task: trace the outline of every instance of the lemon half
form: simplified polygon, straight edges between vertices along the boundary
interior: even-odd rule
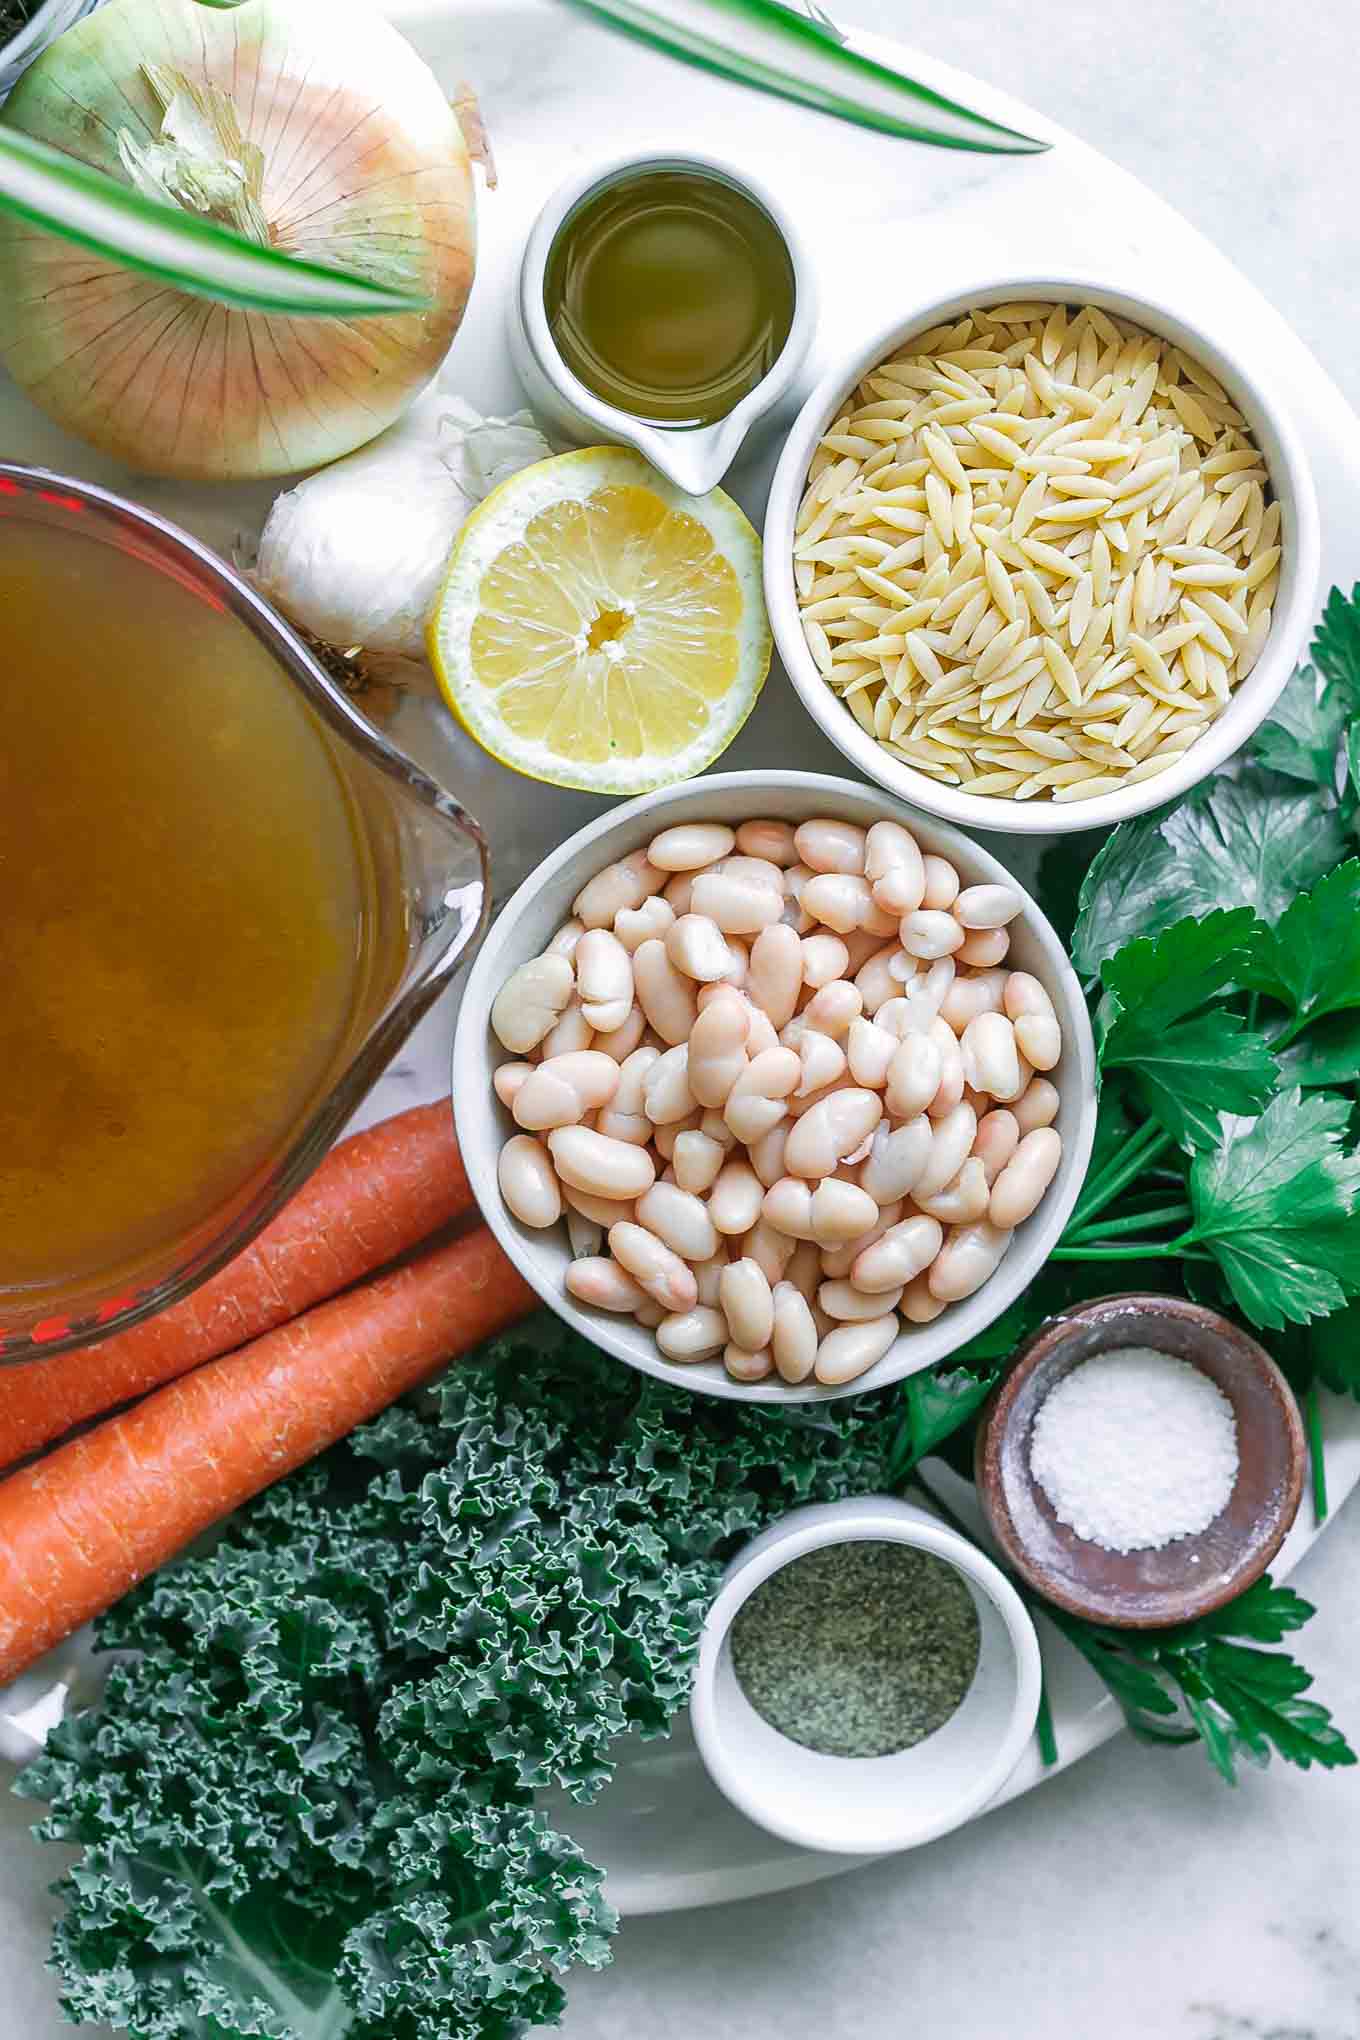
[[[759,538],[740,508],[721,490],[688,497],[630,449],[598,448],[560,455],[524,469],[501,484],[463,525],[429,629],[430,657],[451,710],[497,760],[537,780],[607,794],[634,795],[699,773],[725,749],[749,715],[769,670],[771,642],[761,588]]]

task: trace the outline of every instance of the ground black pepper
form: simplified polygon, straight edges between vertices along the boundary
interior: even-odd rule
[[[857,1541],[818,1549],[794,1560],[759,1585],[736,1615],[729,1634],[734,1672],[752,1706],[779,1733],[822,1754],[863,1758],[899,1753],[937,1731],[957,1709],[974,1677],[979,1653],[979,1624],[971,1593],[956,1569],[935,1555],[898,1543]]]

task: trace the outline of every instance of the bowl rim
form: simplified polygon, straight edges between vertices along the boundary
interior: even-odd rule
[[[1046,1319],[1020,1346],[1004,1377],[988,1401],[974,1438],[974,1478],[979,1504],[1005,1563],[1046,1601],[1080,1619],[1122,1629],[1143,1630],[1196,1620],[1219,1610],[1260,1579],[1276,1557],[1294,1521],[1301,1501],[1307,1445],[1297,1402],[1282,1370],[1256,1337],[1222,1313],[1186,1298],[1145,1291],[1126,1291],[1089,1298]],[[1276,1519],[1261,1545],[1227,1573],[1186,1588],[1170,1614],[1163,1607],[1137,1616],[1111,1609],[1096,1593],[1084,1594],[1036,1563],[1015,1523],[1001,1473],[1002,1441],[1021,1391],[1040,1367],[1051,1362],[1069,1337],[1108,1320],[1158,1312],[1191,1321],[1232,1349],[1238,1359],[1268,1384],[1286,1432],[1287,1478],[1274,1512]]]
[[[920,814],[886,789],[831,775],[763,769],[701,776],[615,807],[574,833],[534,869],[495,916],[466,979],[452,1051],[453,1110],[465,1168],[483,1219],[514,1266],[552,1311],[587,1340],[639,1370],[687,1391],[775,1407],[829,1401],[873,1391],[940,1362],[993,1322],[1039,1272],[1073,1210],[1089,1163],[1097,1111],[1094,1036],[1086,1002],[1065,946],[1027,888],[985,847],[938,817]],[[627,852],[623,845],[611,852],[608,839],[645,821],[648,835],[661,832],[667,809],[682,801],[702,803],[715,792],[749,792],[756,815],[760,795],[776,788],[807,796],[810,812],[835,812],[838,800],[871,801],[884,816],[929,834],[951,856],[978,870],[980,882],[1004,882],[1022,893],[1022,916],[1043,951],[1046,980],[1064,1023],[1064,1056],[1078,1075],[1079,1102],[1057,1175],[1024,1236],[981,1290],[927,1326],[911,1327],[917,1347],[894,1366],[901,1339],[865,1374],[841,1385],[789,1384],[774,1378],[751,1384],[735,1382],[713,1361],[678,1363],[663,1356],[651,1338],[631,1340],[632,1321],[585,1309],[545,1277],[504,1205],[496,1173],[501,1144],[489,1071],[500,1054],[489,1033],[489,1008],[506,973],[526,957],[515,954],[514,933],[525,909],[545,884],[589,850],[600,852],[590,871]]]
[[[1241,749],[1275,704],[1294,670],[1316,613],[1321,564],[1319,513],[1312,470],[1288,407],[1275,393],[1271,369],[1253,344],[1227,339],[1217,328],[1100,270],[977,272],[973,280],[925,295],[828,366],[791,424],[772,478],[763,527],[765,596],[772,632],[782,664],[804,706],[825,735],[865,776],[934,817],[986,833],[1067,834],[1107,827],[1178,799]],[[1080,802],[1065,803],[968,794],[887,755],[844,708],[822,677],[805,644],[794,587],[792,551],[793,525],[816,441],[860,379],[915,333],[976,306],[1012,301],[1073,302],[1081,300],[1131,319],[1204,361],[1239,401],[1256,436],[1275,443],[1263,449],[1287,534],[1272,628],[1256,664],[1221,714],[1173,766],[1150,780]]]
[[[1021,1597],[1002,1569],[980,1546],[918,1504],[896,1497],[876,1494],[794,1510],[749,1543],[731,1563],[705,1617],[690,1702],[691,1723],[700,1758],[723,1795],[752,1821],[795,1846],[845,1855],[881,1855],[924,1844],[970,1820],[992,1800],[1015,1769],[1034,1730],[1040,1699],[1042,1664],[1037,1629]],[[805,1812],[789,1811],[787,1797],[777,1804],[752,1789],[747,1772],[730,1756],[716,1697],[717,1677],[727,1636],[739,1609],[765,1579],[812,1551],[859,1541],[890,1542],[929,1552],[957,1570],[991,1602],[1001,1620],[1009,1647],[1012,1696],[1008,1725],[992,1756],[948,1809],[927,1820],[905,1818],[889,1839],[851,1845],[819,1829]],[[828,1763],[857,1763],[859,1759],[830,1757]]]

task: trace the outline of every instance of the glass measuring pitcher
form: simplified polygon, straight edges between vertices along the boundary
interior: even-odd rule
[[[1,990],[21,1052],[0,1058],[0,1103],[7,1086],[14,1150],[0,1149],[0,1188],[11,1201],[9,1253],[0,1266],[0,1366],[99,1341],[174,1302],[240,1252],[309,1174],[480,933],[489,900],[487,849],[477,821],[369,724],[301,642],[221,558],[166,521],[108,492],[62,476],[0,462],[0,571],[11,561],[10,595],[27,615],[23,561],[55,559],[71,573],[35,587],[30,609],[43,631],[9,638],[12,654],[0,684],[11,718],[11,799],[10,855],[0,855]],[[271,976],[260,977],[261,1068],[287,1064],[288,1084],[245,1133],[201,1080],[227,1071],[236,1036],[219,1020],[220,1004],[255,1007],[239,974],[216,1005],[204,989],[232,971],[237,953],[281,960],[301,988],[292,1012],[294,1061],[275,1040]],[[329,1005],[286,911],[300,876],[256,850],[256,892],[243,898],[223,842],[268,844],[302,783],[284,768],[300,758],[324,804],[300,810],[297,867],[309,871],[315,915],[339,961]],[[174,811],[181,757],[185,786],[249,790],[252,803],[211,818],[189,799],[184,871],[209,873],[222,911],[185,922],[176,869],[130,848],[139,816]],[[88,1065],[107,1082],[123,1166],[94,1170],[74,1080],[71,1110],[46,1112],[68,1060],[83,1080]],[[109,1049],[130,984],[159,1028],[163,985],[166,1030],[136,1075],[138,1111],[122,1114]],[[142,1129],[188,1115],[188,1068],[199,1073],[198,1118],[210,1128],[176,1162],[192,1193],[154,1195],[143,1186],[171,1180]],[[71,1198],[107,1196],[114,1220],[65,1256],[64,1230],[41,1216],[45,1173]],[[58,741],[34,743],[44,726],[19,690],[44,685],[55,700],[72,672],[93,677],[53,723]],[[163,726],[162,803],[131,797]],[[170,932],[157,955],[118,941],[124,900],[132,927]],[[128,618],[149,647],[138,694],[128,679]],[[225,752],[190,739],[198,704],[210,704]],[[105,929],[122,980],[81,967],[104,946]],[[164,686],[152,661],[169,644],[179,687]],[[123,744],[110,760],[88,731],[108,727]],[[89,586],[88,613],[63,634],[62,619]],[[326,862],[323,817],[347,860]],[[113,589],[121,639],[97,597]],[[36,1222],[25,1225],[17,1202],[28,1184]],[[100,796],[88,809],[69,789],[93,784]],[[254,1096],[253,1064],[239,1062],[240,1084]],[[185,1016],[178,1059],[173,1014]],[[17,820],[31,818],[34,850]],[[176,623],[155,637],[155,618]]]

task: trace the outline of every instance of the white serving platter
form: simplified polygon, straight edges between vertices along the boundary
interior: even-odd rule
[[[1275,360],[1280,386],[1313,462],[1322,515],[1323,588],[1353,579],[1360,494],[1360,420],[1284,320],[1209,243],[1129,175],[1025,106],[940,63],[877,37],[862,43],[941,92],[1054,143],[1043,157],[995,158],[932,150],[861,131],[676,64],[550,0],[390,0],[390,10],[451,90],[464,77],[479,91],[501,171],[499,189],[484,196],[477,286],[451,361],[458,391],[485,412],[519,405],[503,334],[508,294],[527,227],[552,187],[599,155],[666,144],[738,154],[798,213],[820,269],[823,332],[795,398],[800,399],[827,353],[890,317],[903,296],[1006,265],[1037,275],[1045,266],[1111,276],[1248,328]],[[609,1896],[625,1915],[679,1909],[768,1893],[850,1868],[850,1859],[810,1855],[772,1840],[729,1807],[707,1780],[683,1723],[667,1742],[625,1747],[617,1779],[594,1808],[560,1807],[559,1815],[608,1873]],[[489,761],[432,701],[414,697],[400,712],[394,733],[481,818],[492,842],[497,897],[504,898],[553,846],[605,805],[596,799],[528,784]],[[224,550],[259,525],[271,491],[140,481],[49,425],[0,377],[0,456],[57,467],[134,495]],[[39,1978],[56,1856],[27,1838],[29,1811],[9,1801],[0,1822],[0,1938],[7,1977],[25,1976],[20,2017],[0,2005],[0,2040],[55,2040],[68,2031]],[[776,667],[759,707],[721,765],[837,771],[845,767],[803,714]],[[1101,1683],[1053,1631],[1042,1636],[1061,1766],[1068,1765],[1116,1732],[1122,1719]],[[456,993],[430,1016],[367,1103],[367,1121],[445,1089]],[[1360,1478],[1360,1405],[1326,1400],[1327,1472],[1334,1511]],[[758,523],[779,434],[735,469],[729,485]],[[1273,1571],[1287,1573],[1319,1534],[1307,1501]],[[1028,879],[1039,844],[993,836],[987,845]],[[1000,1798],[1030,1790],[1048,1775],[1032,1745]],[[950,1502],[966,1508],[971,1491],[954,1482]]]

